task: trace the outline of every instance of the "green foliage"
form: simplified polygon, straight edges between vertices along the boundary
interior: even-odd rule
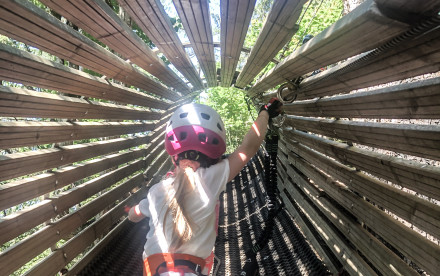
[[[225,125],[227,142],[227,153],[231,153],[240,145],[243,138],[249,129],[253,121],[253,120],[248,110],[248,106],[245,100],[245,94],[241,90],[234,88],[227,88],[215,87],[207,90],[207,92],[202,94],[199,101],[200,103],[208,105],[214,108],[220,115]],[[256,111],[251,107],[252,116],[256,117]]]
[[[304,5],[302,15],[301,14],[302,19],[299,25],[300,27],[296,34],[294,35],[289,43],[276,57],[280,59],[287,56],[293,52],[297,47],[301,46],[301,43],[305,35],[310,34],[315,36],[337,21],[341,17],[344,7],[343,0],[339,0],[335,1],[331,0],[311,0],[311,3],[308,2]]]
[[[303,5],[303,10],[298,22],[299,26],[299,30],[278,54],[277,53],[276,59],[283,59],[292,53],[296,48],[300,46],[304,36],[308,34],[315,36],[324,30],[335,22],[341,17],[343,9],[343,0],[310,0]],[[272,0],[262,0],[257,2],[252,20],[245,41],[245,47],[252,47],[257,39],[260,33],[267,15],[269,12],[272,4]],[[260,76],[267,72],[276,65],[273,63],[269,63],[259,75]]]

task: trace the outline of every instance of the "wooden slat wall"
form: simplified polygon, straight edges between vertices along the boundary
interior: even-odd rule
[[[55,275],[102,238],[102,245],[111,238],[107,233],[116,225],[124,225],[123,206],[133,204],[143,197],[148,189],[145,185],[155,180],[171,166],[164,151],[162,137],[166,122],[177,107],[192,100],[195,95],[157,56],[118,19],[103,2],[55,3],[64,7],[58,11],[67,18],[73,14],[82,20],[87,18],[107,22],[98,26],[115,35],[101,41],[112,46],[117,38],[127,43],[125,51],[117,52],[134,61],[144,58],[143,64],[155,62],[154,73],[166,84],[187,95],[183,97],[142,73],[131,65],[26,1],[5,1],[0,4],[0,29],[6,35],[44,50],[56,56],[52,59],[66,59],[106,76],[101,78],[30,53],[5,44],[0,45],[0,79],[23,85],[0,86],[0,148],[3,152],[0,156],[0,206],[4,213],[0,222],[0,242],[6,244],[20,236],[25,236],[0,253],[0,275],[8,275],[23,268],[27,262],[44,253],[46,257],[29,271],[27,275]],[[94,256],[101,246],[97,246],[88,256]],[[71,9],[69,5],[81,5],[80,9]],[[116,83],[110,79],[121,80],[124,84]],[[76,263],[78,268],[85,264]],[[92,5],[95,10],[90,14]]]
[[[296,23],[302,11],[302,5],[307,1],[303,0],[275,0],[258,38],[253,46],[245,65],[237,78],[235,86],[238,87],[246,87],[258,74],[277,54],[281,49],[291,38],[298,29]]]
[[[145,110],[140,108],[130,107],[108,103],[64,96],[55,94],[43,93],[31,90],[19,88],[0,86],[0,116],[7,117],[31,117],[52,118],[75,119],[107,119],[112,120],[116,119],[123,120],[155,120],[160,119],[162,114],[160,112]],[[120,101],[126,101],[122,97]],[[145,104],[149,104],[145,99]]]
[[[354,22],[373,11],[375,4],[367,1],[358,10],[316,37],[312,44],[307,43],[285,60],[286,68],[277,68],[264,80],[252,88],[250,94],[263,91],[252,89],[279,84],[275,79],[302,76],[306,78],[291,91],[284,90],[281,96],[287,98],[296,95],[296,102],[285,104],[286,115],[284,119],[279,147],[278,173],[281,181],[279,187],[287,208],[300,222],[301,226],[330,269],[341,270],[330,256],[335,256],[346,271],[353,275],[418,275],[420,271],[435,276],[440,267],[440,203],[440,115],[438,41],[438,15],[429,11],[430,7],[440,9],[434,1],[415,7],[414,2],[378,1],[380,13],[388,17],[404,21],[408,26],[394,31],[388,38],[405,30],[405,34],[391,44],[375,45],[377,49],[369,51],[315,75],[305,74],[315,68],[301,69],[303,58],[315,63],[313,50],[320,37],[330,45],[346,39],[336,34],[337,27],[351,16],[360,15],[350,26],[357,26]],[[370,33],[364,30],[362,35],[350,42],[355,46]],[[269,93],[258,99],[266,101],[275,94]],[[332,47],[316,47],[318,51],[331,51]],[[402,12],[394,15],[390,11],[399,7]],[[413,7],[413,18],[408,17],[409,7]],[[324,55],[322,65],[333,57]],[[390,81],[400,81],[390,84],[373,87]],[[385,22],[390,19],[383,18],[373,23]],[[354,38],[360,29],[351,34]],[[432,73],[422,78],[418,75]],[[362,24],[362,28],[367,28],[369,24]]]
[[[176,93],[144,74],[127,62],[106,50],[86,37],[80,34],[48,14],[27,1],[13,0],[1,1],[0,11],[1,25],[0,32],[5,35],[41,49],[57,56],[106,76],[143,89],[151,93],[159,95],[165,98],[176,99]]]
[[[254,8],[256,0],[226,0],[221,2],[220,6],[221,14],[221,34],[220,38],[221,46],[221,86],[226,87],[231,86],[232,82],[239,59]]]
[[[254,102],[266,101],[275,94],[259,94],[300,75],[304,79],[282,96],[298,95],[294,103],[285,103],[285,120],[281,128],[278,158],[279,189],[286,206],[331,272],[337,274],[343,269],[353,275],[419,275],[419,271],[434,276],[440,269],[440,161],[439,32],[438,1],[399,1],[367,0],[362,5],[294,52],[248,90],[249,96],[258,96]],[[0,44],[0,79],[6,82],[0,88],[0,209],[5,211],[0,221],[0,241],[6,243],[30,230],[34,232],[0,253],[0,275],[9,275],[48,249],[47,256],[29,271],[28,275],[55,275],[80,254],[87,254],[70,269],[69,276],[79,272],[125,224],[122,207],[137,202],[171,165],[163,146],[164,125],[178,106],[194,99],[186,84],[157,57],[103,1],[42,1],[129,61],[123,60],[25,0],[8,0],[0,2],[0,33],[53,54],[53,60],[64,59],[105,76],[100,78],[5,44]],[[204,85],[172,28],[160,1],[124,1],[120,3],[162,52],[197,90]],[[257,42],[236,85],[248,85],[255,73],[275,55],[278,47],[290,34],[304,0],[288,2],[277,0]],[[222,0],[221,85],[231,86],[255,1]],[[175,4],[205,75],[208,86],[217,85],[207,0],[175,0]],[[133,67],[132,62],[138,65],[174,89],[169,89]],[[322,67],[327,70],[311,76],[308,72]],[[399,82],[379,87],[371,87],[391,81]],[[102,240],[87,252],[97,239]],[[338,62],[332,69],[326,66]]]
[[[399,43],[393,47],[385,50],[379,51],[368,52],[357,57],[349,60],[307,79],[300,83],[298,88],[295,92],[297,95],[297,99],[305,99],[317,97],[322,97],[339,93],[347,93],[352,90],[393,81],[398,81],[409,77],[440,71],[440,56],[438,49],[440,46],[440,31],[437,27],[440,20],[432,20],[430,27],[432,31],[423,33],[409,32],[404,41]],[[421,25],[428,26],[426,23]]]
[[[283,83],[287,80],[293,80],[298,77],[312,71],[364,52],[375,48],[382,44],[393,37],[404,32],[409,26],[406,24],[389,18],[383,15],[377,8],[373,0],[367,0],[350,13],[300,47],[289,56],[264,75],[248,92],[252,96],[272,88],[279,84]]]
[[[139,66],[161,80],[167,85],[174,88],[180,92],[186,94],[190,92],[189,87],[157,56],[152,51],[130,28],[123,20],[119,18],[109,6],[103,1],[94,0],[84,1],[63,1],[43,0],[42,3],[64,16],[71,22],[102,42],[131,62]]]
[[[216,63],[214,55],[214,48],[210,16],[209,5],[208,0],[173,0],[174,5],[178,13],[195,54],[197,57],[201,68],[204,74],[208,87],[213,87],[217,86],[217,82]]]
[[[61,91],[65,93],[73,94],[86,97],[103,99],[136,105],[152,107],[158,109],[166,109],[171,103],[167,101],[162,101],[147,94],[112,83],[110,84],[107,80],[93,76],[57,63],[14,48],[7,45],[0,44],[0,76],[5,80],[43,88]],[[177,99],[177,95],[170,98]]]
[[[167,14],[159,0],[140,1],[132,0],[120,0],[119,2],[121,7],[127,12],[155,45],[167,58],[197,90],[203,88],[203,84],[196,70],[185,51],[182,44],[172,26]]]

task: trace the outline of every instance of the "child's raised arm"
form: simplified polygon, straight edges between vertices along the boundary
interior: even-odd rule
[[[230,172],[229,176],[228,181],[231,181],[241,170],[256,153],[265,137],[267,130],[267,126],[270,118],[278,116],[282,111],[282,104],[277,98],[272,98],[268,104],[262,107],[258,116],[256,120],[253,124],[251,128],[247,133],[244,138],[240,146],[228,157]]]

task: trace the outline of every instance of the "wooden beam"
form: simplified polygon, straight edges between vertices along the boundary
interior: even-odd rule
[[[170,102],[161,100],[148,95],[148,94],[131,89],[88,74],[28,53],[4,44],[0,44],[0,76],[2,79],[25,84],[81,96],[107,100],[134,105],[151,107],[161,109],[169,108]]]
[[[406,37],[404,41],[397,44],[392,47],[382,51],[371,51],[355,57],[306,79],[300,83],[298,89],[294,90],[297,95],[297,100],[308,99],[316,97],[332,96],[336,94],[347,93],[353,90],[405,79],[439,71],[440,69],[440,54],[437,52],[440,47],[440,30],[435,28],[436,24],[432,23],[433,30],[424,33],[414,32]]]
[[[289,162],[311,180],[328,195],[342,206],[349,212],[387,242],[428,273],[435,274],[440,268],[440,247],[427,239],[412,229],[392,217],[362,198],[356,195],[341,185],[336,183],[332,178],[325,175],[297,156],[289,154]]]
[[[49,193],[55,190],[95,174],[145,156],[147,152],[147,149],[136,149],[125,152],[112,154],[99,158],[94,159],[77,165],[63,167],[52,172],[49,172],[21,180],[14,181],[0,186],[0,209],[3,210],[26,201]]]
[[[436,238],[440,239],[440,207],[428,201],[406,192],[397,189],[362,172],[356,171],[356,169],[345,166],[298,143],[292,143],[288,145],[289,150],[303,158],[311,164],[320,164],[316,167],[324,171],[334,179],[339,181],[360,195],[366,197],[369,201],[383,208],[396,215]]]
[[[141,173],[110,191],[95,199],[77,211],[72,213],[49,225],[44,227],[40,230],[14,246],[0,253],[0,275],[8,275],[57,242],[57,241],[66,237],[71,233],[105,208],[109,206],[117,200],[122,198],[126,194],[134,188],[141,185],[144,181]]]
[[[282,164],[287,167],[288,173],[288,180],[286,180],[286,185],[291,193],[293,199],[300,198],[307,198],[307,202],[314,205],[328,220],[332,224],[362,253],[374,267],[384,275],[394,273],[404,275],[418,275],[416,271],[409,267],[404,261],[364,228],[354,219],[345,213],[332,201],[323,196],[323,193],[315,187],[289,164],[286,157]],[[309,238],[310,234],[306,236]]]
[[[299,142],[336,160],[345,165],[351,166],[372,174],[380,178],[387,180],[434,199],[440,200],[440,168],[424,164],[414,162],[350,146],[346,144],[318,137],[318,136],[295,130],[288,131],[284,129],[283,135],[289,139]]]
[[[238,77],[235,86],[238,87],[246,87],[264,68],[278,53],[281,49],[292,37],[299,27],[296,23],[302,11],[302,7],[306,0],[275,0],[260,33],[243,68]]]
[[[170,99],[177,99],[178,95],[161,84],[144,74],[129,63],[123,60],[51,16],[28,1],[13,0],[1,1],[0,10],[0,32],[5,35],[23,42],[79,65],[83,66],[107,77],[112,78],[145,90],[151,93]]]
[[[395,36],[400,34],[408,29],[408,25],[388,18],[381,14],[372,0],[367,0],[353,11],[313,38],[295,51],[288,57],[263,76],[248,92],[249,96],[254,96],[289,80],[293,80],[300,76],[322,67],[370,50],[375,48],[381,45]]]
[[[300,216],[300,211],[303,215],[319,234],[341,263],[346,271],[351,274],[364,275],[374,275],[373,271],[357,252],[347,244],[344,240],[324,219],[305,198],[294,189],[292,185],[286,184],[287,188],[283,192],[285,201],[290,202],[292,206],[288,210],[292,212],[298,217]],[[290,198],[293,198],[295,201],[291,203]]]
[[[4,180],[26,175],[32,173],[55,168],[64,165],[121,150],[146,144],[150,141],[148,136],[140,136],[142,137],[125,138],[75,145],[64,146],[56,148],[50,149],[5,155],[0,156],[0,180]]]
[[[133,163],[117,169],[91,180],[77,186],[58,195],[50,197],[41,204],[34,205],[32,208],[26,209],[8,216],[4,217],[0,223],[0,233],[2,233],[0,240],[2,244],[11,239],[49,220],[57,215],[63,214],[63,212],[68,211],[70,207],[75,205],[103,190],[110,187],[119,181],[142,169],[144,165],[144,163],[141,159]]]
[[[142,68],[156,77],[166,85],[174,88],[178,91],[185,94],[190,92],[189,87],[162,61],[128,25],[120,18],[116,14],[105,2],[96,0],[80,1],[73,2],[64,0],[60,1],[46,0],[40,1],[64,17],[77,26],[84,30],[92,36],[101,41],[126,59]]]
[[[375,0],[378,7],[384,13],[399,20],[413,22],[421,18],[426,17],[436,16],[440,10],[440,3],[435,0],[426,0],[422,2],[415,0]]]
[[[285,207],[289,213],[294,219],[296,224],[298,224],[301,231],[307,238],[307,239],[311,244],[313,248],[317,253],[319,257],[323,262],[327,266],[331,273],[336,274],[341,270],[338,268],[333,259],[334,258],[332,252],[327,252],[326,248],[329,248],[326,243],[324,246],[320,240],[323,238],[315,236],[316,231],[311,224],[305,215],[301,215],[297,208],[295,208],[295,201],[292,202],[289,197],[290,195],[286,188],[293,184],[291,183],[283,169],[278,167],[279,176],[278,181],[278,186],[281,190],[280,195],[283,200]],[[282,173],[286,176],[281,176]]]
[[[220,38],[221,42],[221,84],[223,87],[227,87],[231,86],[232,82],[244,42],[256,1],[254,0],[226,0],[220,2],[221,24],[221,34]]]
[[[76,119],[103,119],[110,120],[114,119],[123,120],[156,120],[161,118],[161,113],[147,110],[139,108],[100,102],[48,93],[40,92],[19,88],[0,86],[0,116],[7,117],[55,118]]]
[[[120,135],[145,132],[152,130],[155,124],[151,123],[99,122],[0,122],[0,147],[1,149],[54,143],[102,137],[120,136]]]
[[[197,90],[203,89],[203,84],[196,70],[191,62],[170,22],[169,18],[159,0],[140,1],[132,0],[119,0],[120,7],[124,9],[138,25],[148,37],[161,51],[167,58]]]
[[[297,129],[331,137],[341,140],[370,146],[427,158],[440,160],[440,127],[435,125],[394,124],[388,123],[357,122],[353,121],[322,119],[309,118],[294,116],[288,116],[285,122],[286,125]]]
[[[213,87],[217,86],[216,63],[214,53],[214,48],[209,8],[209,4],[207,0],[173,0],[174,5],[181,20],[187,35],[191,43],[191,46],[194,51],[209,87]]]

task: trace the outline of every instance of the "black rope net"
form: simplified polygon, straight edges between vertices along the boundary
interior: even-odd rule
[[[235,179],[227,184],[227,189],[220,199],[219,229],[215,247],[216,258],[210,275],[240,275],[250,252],[254,252],[257,265],[257,275],[329,275],[328,271],[312,249],[288,212],[284,209],[279,201],[275,203],[270,201],[267,193],[273,192],[276,187],[269,188],[265,180],[265,161],[266,167],[272,163],[272,173],[277,171],[269,149],[269,154],[260,151],[245,167]],[[79,275],[142,275],[142,253],[149,222],[145,220],[137,224],[128,224],[114,239]],[[274,224],[269,234],[264,231],[267,227],[271,228],[270,223]],[[261,235],[268,235],[269,239],[264,239]],[[260,240],[264,240],[264,244],[258,245]],[[273,219],[269,219],[271,215]]]

